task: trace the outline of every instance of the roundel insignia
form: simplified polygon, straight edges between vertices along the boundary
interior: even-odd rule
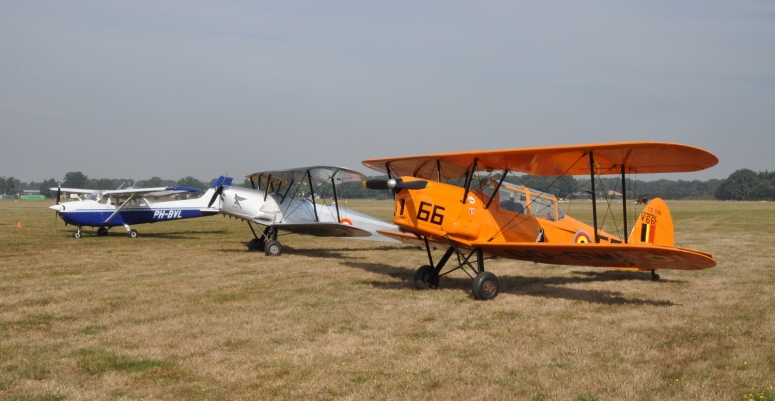
[[[473,196],[469,196],[468,198],[468,202],[471,204],[474,204],[475,202],[475,198]]]
[[[670,261],[670,262],[674,261],[673,259],[665,256],[657,255],[644,255],[645,258],[654,261],[661,262],[665,262]]]
[[[573,240],[574,243],[590,243],[591,241],[589,234],[585,231],[584,230],[580,230],[576,232],[576,233]]]
[[[353,221],[348,218],[342,218],[340,221],[341,224],[349,225],[350,226],[354,226]]]

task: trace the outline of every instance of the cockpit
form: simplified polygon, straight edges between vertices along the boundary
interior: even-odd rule
[[[491,205],[497,205],[498,210],[508,212],[528,215],[533,217],[555,222],[563,220],[566,215],[557,204],[555,196],[518,185],[503,182],[498,189],[498,193],[494,194],[498,183],[493,177],[489,176],[480,180],[471,188],[483,195],[482,198],[486,203],[491,197],[496,196]]]

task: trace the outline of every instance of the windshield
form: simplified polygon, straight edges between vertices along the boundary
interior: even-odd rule
[[[97,201],[101,196],[102,192],[100,191],[93,191],[88,195],[87,200],[92,200]]]

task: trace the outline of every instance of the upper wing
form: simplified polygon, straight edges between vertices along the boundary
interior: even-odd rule
[[[478,171],[505,170],[543,176],[568,175],[590,175],[590,168],[587,154],[593,152],[597,174],[620,174],[622,165],[626,166],[627,172],[646,173],[687,172],[702,170],[717,165],[718,159],[714,155],[702,149],[685,145],[656,142],[622,142],[612,143],[482,151],[471,151],[364,160],[363,165],[383,173],[388,173],[388,164],[391,173],[400,176],[413,176],[426,179],[436,179],[440,169],[442,178],[453,179],[464,178],[476,159]]]
[[[51,187],[47,190],[54,191],[61,190],[61,192],[70,193],[86,194],[90,194],[94,192],[99,192],[99,191],[91,189],[87,189],[65,188],[55,187]]]
[[[321,223],[299,223],[287,224],[281,223],[272,225],[277,229],[298,234],[303,234],[324,237],[371,237],[371,232],[344,224],[329,222],[331,223]]]
[[[132,195],[139,196],[147,196],[151,197],[162,196],[170,196],[184,193],[197,192],[201,192],[201,190],[194,188],[182,186],[175,186],[173,187],[138,188],[134,188],[115,190],[109,190],[103,191],[103,193],[114,197],[123,197]]]
[[[472,246],[481,248],[485,252],[502,257],[551,264],[587,266],[614,268],[664,269],[689,270],[705,269],[715,266],[715,262],[710,254],[685,248],[668,247],[640,244],[586,244],[564,243],[563,244],[530,242],[520,243],[502,243],[496,244],[485,242],[474,242]]]
[[[311,177],[312,181],[317,185],[331,182],[332,178],[342,182],[355,181],[361,181],[365,179],[365,176],[357,171],[341,167],[327,166],[313,166],[299,168],[280,170],[274,170],[255,173],[245,176],[255,182],[277,181],[294,182],[306,181]]]

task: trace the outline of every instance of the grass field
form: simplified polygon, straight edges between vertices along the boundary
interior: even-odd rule
[[[220,216],[136,227],[141,237],[129,240],[120,228],[101,238],[90,228],[79,241],[70,237],[73,228],[56,221],[47,201],[0,201],[0,400],[276,400],[450,399],[473,400],[772,400],[775,383],[775,203],[669,202],[676,226],[677,245],[712,252],[719,266],[705,271],[661,271],[662,281],[650,282],[648,274],[565,266],[558,267],[506,260],[488,261],[488,268],[500,277],[501,293],[493,302],[473,301],[468,277],[459,272],[441,281],[441,290],[419,292],[412,285],[415,269],[426,262],[425,252],[415,248],[358,241],[283,235],[284,254],[276,259],[246,251],[246,242],[252,237],[245,223]],[[351,201],[347,206],[386,219],[391,218],[391,202]],[[570,215],[589,215],[587,204],[573,204]]]

